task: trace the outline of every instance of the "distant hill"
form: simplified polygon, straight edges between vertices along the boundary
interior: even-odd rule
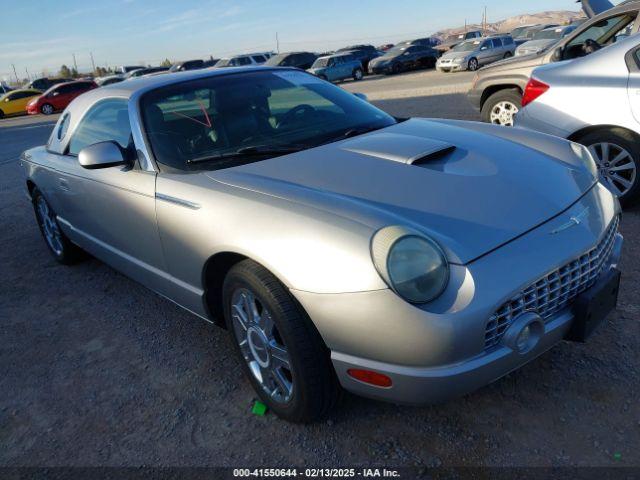
[[[496,33],[509,32],[518,26],[550,23],[567,24],[579,19],[584,19],[586,15],[581,11],[547,11],[536,14],[527,14],[514,16],[494,23],[488,23],[486,29],[488,34]],[[464,26],[456,28],[446,29],[438,32],[434,35],[444,38],[450,35],[458,34],[465,31]],[[468,24],[466,30],[482,30],[482,24]]]

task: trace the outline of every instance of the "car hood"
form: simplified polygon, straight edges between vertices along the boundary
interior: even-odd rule
[[[594,179],[580,163],[568,142],[541,134],[471,122],[413,119],[369,134],[296,153],[246,165],[207,173],[211,179],[230,185],[326,210],[377,229],[390,224],[404,224],[423,231],[441,244],[451,262],[465,264],[518,237],[567,209],[594,185]]]
[[[524,50],[532,49],[536,49],[540,50],[559,41],[559,39],[540,39],[538,40],[531,40],[522,44],[522,45],[517,48]]]
[[[544,63],[546,52],[537,53],[507,58],[493,63],[480,69],[480,72],[487,71],[495,72],[503,70],[505,71],[523,68],[534,68]]]
[[[457,51],[449,50],[439,58],[443,59],[465,58],[471,55],[475,52],[474,50],[468,51]]]

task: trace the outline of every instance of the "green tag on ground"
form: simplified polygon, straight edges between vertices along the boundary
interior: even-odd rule
[[[267,410],[267,406],[263,403],[259,401],[255,401],[255,402],[252,408],[252,413],[256,415],[263,416],[264,416]]]

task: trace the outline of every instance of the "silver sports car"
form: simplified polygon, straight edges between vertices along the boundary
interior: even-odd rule
[[[598,182],[594,161],[586,147],[533,132],[470,122],[394,118],[340,88],[297,69],[256,67],[189,72],[139,79],[94,90],[77,98],[60,117],[47,145],[26,151],[20,158],[39,227],[51,253],[60,263],[71,264],[87,252],[206,320],[227,328],[250,381],[264,402],[280,416],[292,421],[309,421],[329,411],[344,389],[366,396],[401,403],[431,403],[472,391],[527,363],[563,339],[584,341],[615,305],[620,277],[617,269],[622,241],[618,229],[620,210],[617,199]]]

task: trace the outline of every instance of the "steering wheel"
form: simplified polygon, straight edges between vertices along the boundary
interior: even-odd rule
[[[595,52],[596,51],[601,49],[602,47],[598,42],[592,39],[588,39],[584,42],[583,47],[583,52],[587,55],[588,55]]]
[[[284,114],[278,123],[276,128],[280,128],[285,125],[292,122],[296,116],[300,115],[304,116],[310,113],[315,113],[316,109],[308,104],[301,104],[292,108]]]

